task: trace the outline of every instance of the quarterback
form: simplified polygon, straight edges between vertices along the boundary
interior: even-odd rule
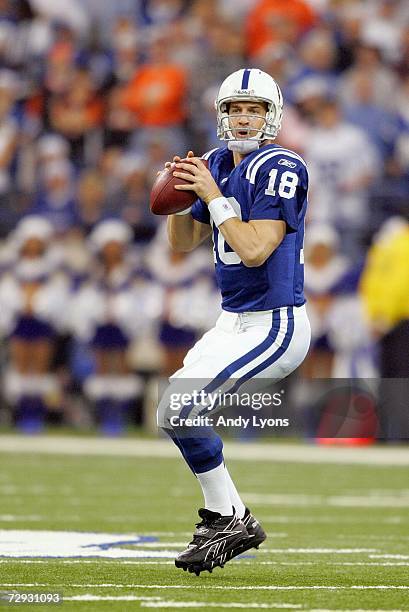
[[[189,252],[211,234],[213,238],[216,274],[222,297],[222,312],[214,328],[205,334],[187,354],[182,368],[170,378],[170,392],[203,380],[200,392],[236,391],[250,381],[262,384],[275,382],[287,376],[301,364],[309,348],[310,332],[303,291],[303,256],[304,222],[307,204],[308,175],[305,163],[299,155],[274,143],[281,125],[283,105],[280,89],[272,77],[258,69],[241,69],[227,77],[220,87],[216,102],[218,138],[226,144],[204,155],[209,168],[190,151],[185,159],[176,157],[165,165],[173,168],[174,176],[189,181],[174,188],[194,190],[198,198],[190,209],[168,216],[168,234],[171,248]],[[223,565],[233,557],[253,547],[257,548],[266,538],[264,530],[241,499],[224,462],[222,441],[212,428],[200,425],[190,429],[183,425],[189,417],[193,423],[196,416],[211,416],[214,407],[190,402],[175,407],[169,400],[169,391],[159,404],[158,424],[175,442],[189,467],[196,476],[204,494],[204,507],[199,510],[200,521],[188,547],[176,557],[175,566],[196,574]]]

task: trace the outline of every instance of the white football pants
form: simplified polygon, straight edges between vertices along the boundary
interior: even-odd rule
[[[204,389],[206,393],[219,391],[223,393],[243,391],[246,383],[252,381],[252,389],[265,387],[286,377],[302,363],[308,351],[311,335],[310,327],[305,306],[297,307],[283,307],[270,311],[235,313],[223,311],[213,328],[205,334],[186,355],[183,367],[172,375],[170,379],[171,384],[160,403],[158,413],[158,425],[167,428],[169,417],[178,414],[184,417],[192,417],[197,415],[203,407],[181,406],[179,412],[175,402],[169,407],[169,395],[176,392],[188,394],[195,390]]]

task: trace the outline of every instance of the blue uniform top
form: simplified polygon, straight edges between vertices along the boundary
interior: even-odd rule
[[[304,283],[303,258],[304,223],[307,204],[308,176],[306,165],[300,156],[273,143],[248,154],[235,168],[232,152],[226,148],[215,149],[204,156],[208,161],[210,171],[224,197],[228,199],[240,219],[246,222],[253,220],[283,220],[286,224],[286,234],[280,245],[260,267],[246,267],[239,257],[225,241],[221,233],[211,221],[207,205],[200,198],[194,203],[191,215],[198,221],[213,225],[214,250],[217,281],[222,295],[222,309],[235,312],[268,310],[284,306],[301,306],[305,301],[303,287]]]

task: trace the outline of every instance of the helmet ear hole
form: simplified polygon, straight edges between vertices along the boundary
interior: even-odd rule
[[[269,107],[268,108],[267,113],[268,113],[270,117],[270,121],[273,123],[276,119],[277,115],[277,108],[272,104],[267,106]]]

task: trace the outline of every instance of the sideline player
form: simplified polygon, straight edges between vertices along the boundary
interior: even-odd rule
[[[228,145],[205,154],[209,169],[190,151],[188,164],[178,156],[174,158],[174,176],[189,180],[189,185],[175,186],[180,190],[193,189],[199,198],[190,209],[168,217],[168,234],[171,248],[181,251],[191,251],[213,232],[216,274],[222,297],[222,312],[214,328],[205,334],[187,354],[182,368],[171,377],[170,391],[178,384],[207,379],[202,388],[207,394],[218,389],[235,391],[247,381],[257,379],[275,382],[287,376],[301,364],[309,348],[310,330],[303,291],[303,255],[304,221],[307,203],[308,176],[305,163],[300,156],[273,143],[281,125],[282,97],[279,87],[271,76],[257,69],[241,69],[227,77],[220,88],[216,102],[218,138]],[[221,439],[211,428],[174,426],[175,422],[203,413],[203,406],[182,405],[178,411],[168,402],[169,394],[159,402],[158,423],[174,441],[202,487],[206,507],[199,510],[200,521],[190,544],[175,559],[176,566],[197,574],[221,566],[231,558],[263,542],[266,536],[261,526],[244,505],[224,464]]]

